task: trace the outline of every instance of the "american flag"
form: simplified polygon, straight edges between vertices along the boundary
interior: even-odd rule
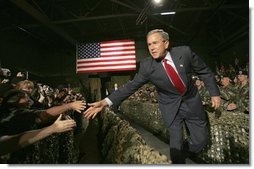
[[[77,44],[77,59],[76,72],[79,73],[103,72],[110,72],[127,71],[136,70],[135,44],[134,40],[113,40],[115,41],[110,41],[95,43],[83,43]]]

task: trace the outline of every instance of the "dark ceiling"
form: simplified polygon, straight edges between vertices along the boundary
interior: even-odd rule
[[[249,4],[248,0],[162,0],[161,5],[156,5],[150,0],[2,0],[0,3],[0,17],[1,15],[0,32],[14,29],[25,32],[45,43],[49,43],[53,41],[60,43],[66,43],[75,46],[76,41],[90,41],[126,38],[144,39],[147,32],[154,28],[162,28],[170,33],[171,37],[176,44],[186,43],[189,44],[196,38],[200,37],[201,32],[205,31],[214,42],[214,49],[219,50],[224,47],[242,37],[249,35]],[[171,12],[176,12],[176,15],[160,15],[161,12]]]
[[[222,53],[235,47],[239,48],[245,52],[248,52],[249,33],[249,4],[248,0],[162,0],[161,5],[156,5],[150,0],[0,0],[0,65],[15,71],[27,71],[39,77],[51,77],[76,74],[76,65],[75,47],[76,43],[81,41],[88,42],[95,42],[127,38],[142,42],[140,49],[146,50],[145,40],[146,33],[152,29],[161,28],[169,33],[173,46],[178,45],[183,45],[198,46],[208,54],[208,57],[213,56],[208,62],[211,64],[221,56],[228,62],[231,56],[231,53],[227,59]],[[173,15],[159,15],[163,12],[177,12]],[[238,44],[240,40],[244,40],[242,49]]]

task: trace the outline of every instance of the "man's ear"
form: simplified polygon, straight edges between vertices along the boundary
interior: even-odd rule
[[[165,43],[165,49],[169,49],[170,45],[170,44],[169,40],[167,40],[163,43]]]

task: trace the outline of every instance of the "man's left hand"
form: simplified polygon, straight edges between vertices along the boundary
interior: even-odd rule
[[[212,106],[214,109],[218,109],[219,108],[221,103],[221,99],[220,96],[212,96],[211,99],[212,102]]]

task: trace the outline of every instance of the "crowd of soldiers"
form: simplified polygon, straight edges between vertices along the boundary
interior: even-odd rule
[[[221,111],[225,111],[232,112],[236,111],[240,112],[249,113],[249,87],[248,72],[245,70],[239,70],[234,79],[228,74],[222,74],[216,78],[218,83],[221,95],[222,103],[221,107]],[[196,78],[196,83],[195,83],[198,88],[200,95],[202,99],[204,107],[208,107],[210,104],[210,97],[208,92],[202,80],[198,78]]]
[[[101,153],[103,158],[103,163],[118,164],[170,164],[171,160],[168,159],[166,155],[162,154],[157,150],[150,146],[144,139],[137,130],[130,125],[130,123],[125,120],[123,120],[114,112],[109,109],[105,109],[105,111],[101,115],[98,121],[101,125],[98,136],[102,145],[101,149]]]

